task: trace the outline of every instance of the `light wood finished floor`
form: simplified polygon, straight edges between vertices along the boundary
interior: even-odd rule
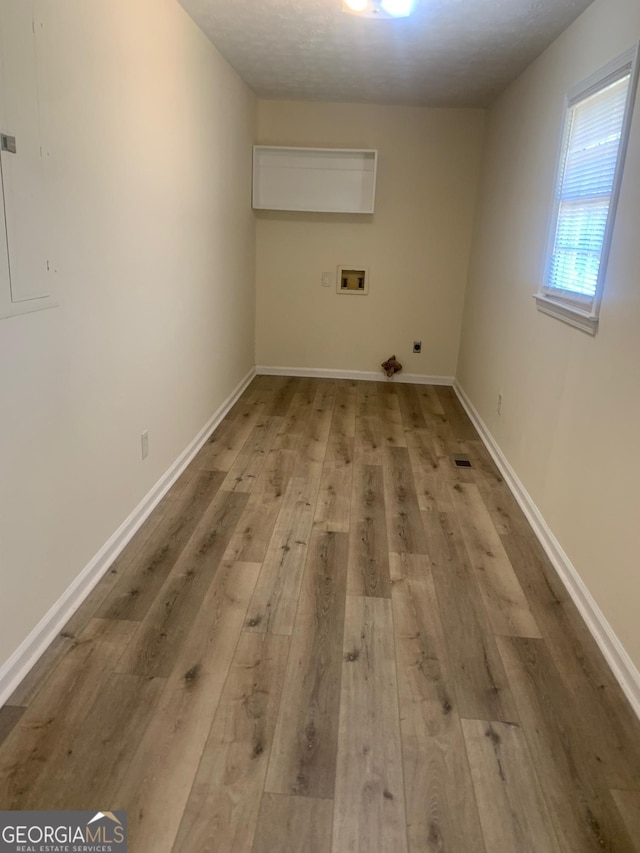
[[[450,388],[260,376],[251,386],[0,714],[0,809],[127,809],[132,853],[347,853],[352,850],[391,853],[541,853],[640,850],[640,725]],[[467,456],[472,468],[455,467],[455,456]]]

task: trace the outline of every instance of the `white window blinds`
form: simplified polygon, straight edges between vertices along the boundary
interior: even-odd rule
[[[545,309],[540,300],[551,299],[589,318],[593,331],[601,294],[617,197],[619,189],[635,85],[635,49],[576,89],[568,98],[562,147],[559,165],[553,218],[543,286],[538,298],[540,308]]]
[[[590,297],[595,296],[619,152],[631,74],[629,70],[623,78],[570,107],[568,120],[569,124],[558,196],[558,210],[555,239],[547,283],[550,287]]]

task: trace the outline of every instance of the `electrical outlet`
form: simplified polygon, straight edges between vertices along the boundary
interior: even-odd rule
[[[413,344],[413,353],[417,354],[421,353],[422,343],[422,341],[414,341]]]
[[[141,456],[143,460],[146,459],[149,453],[149,434],[147,429],[141,435]]]
[[[503,397],[503,394],[499,392],[497,399],[497,412],[500,416],[502,412]]]

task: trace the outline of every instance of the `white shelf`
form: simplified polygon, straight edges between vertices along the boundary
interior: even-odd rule
[[[276,147],[270,146],[253,146],[253,209],[311,212],[369,214],[374,213],[377,159],[377,150]]]

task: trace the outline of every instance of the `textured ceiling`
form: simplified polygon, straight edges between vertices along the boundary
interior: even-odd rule
[[[373,20],[343,13],[341,0],[180,0],[182,5],[256,94],[268,98],[445,106],[486,106],[590,4],[593,0],[417,0],[415,13],[409,18],[393,20]]]

